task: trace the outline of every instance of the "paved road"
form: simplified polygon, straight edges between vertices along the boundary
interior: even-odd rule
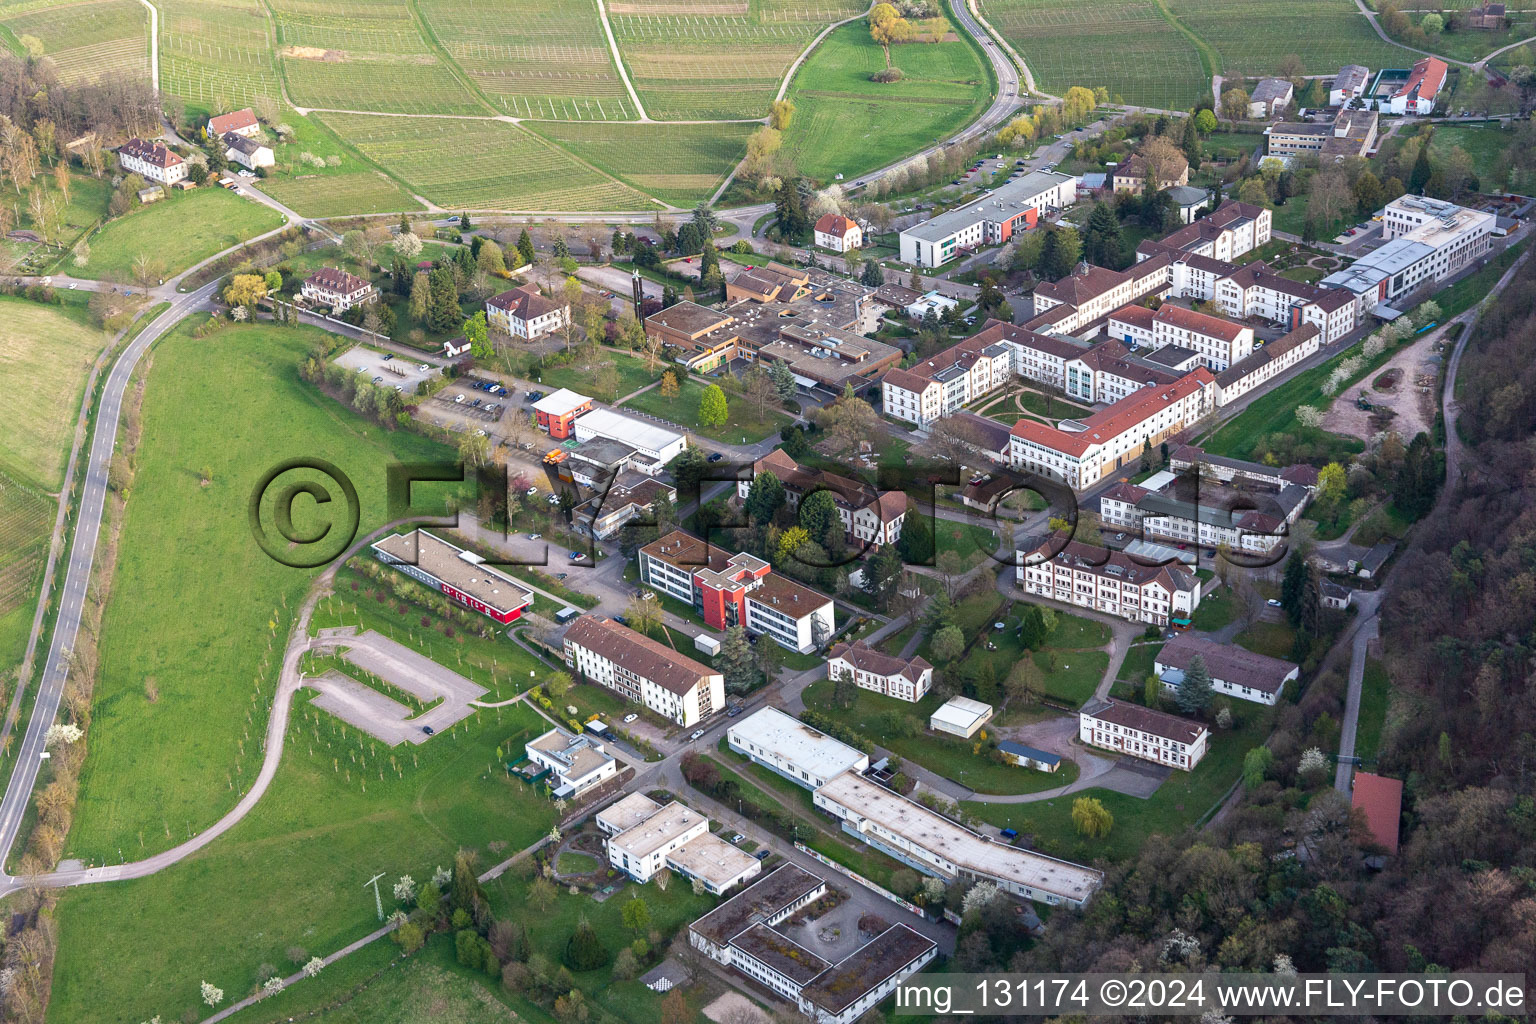
[[[1339,754],[1336,766],[1335,789],[1346,795],[1350,793],[1353,763],[1364,672],[1369,643],[1377,637],[1379,630],[1379,618],[1373,611],[1367,619],[1362,611],[1362,618],[1357,621],[1352,642],[1346,706],[1341,731]]]
[[[66,678],[69,653],[75,644],[95,555],[107,490],[108,471],[115,446],[124,396],[139,359],[150,346],[189,313],[207,301],[218,287],[216,281],[196,291],[179,297],[132,342],[114,364],[104,387],[92,439],[85,480],[80,495],[76,529],[59,601],[59,610],[45,665],[38,686],[32,717],[20,746],[17,761],[0,806],[0,865],[8,859],[24,816],[41,763],[46,733],[55,720]],[[18,887],[16,881],[0,871],[0,893]]]

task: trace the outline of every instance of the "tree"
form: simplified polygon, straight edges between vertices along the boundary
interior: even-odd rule
[[[1246,788],[1251,789],[1256,788],[1263,783],[1273,762],[1273,754],[1268,747],[1260,746],[1251,749],[1244,755],[1242,771],[1242,777]]]
[[[1181,136],[1180,147],[1188,165],[1192,170],[1198,169],[1201,163],[1203,150],[1202,143],[1195,117],[1189,117],[1184,119]]]
[[[574,681],[570,674],[564,671],[556,671],[546,678],[543,685],[553,699],[562,700],[574,685]]]
[[[478,468],[485,465],[489,461],[491,450],[490,438],[482,433],[465,433],[460,438],[458,446],[458,453],[460,461],[473,468]]]
[[[479,270],[490,275],[500,275],[506,271],[504,256],[501,248],[494,240],[484,239],[476,256],[476,262]]]
[[[902,530],[897,542],[898,553],[907,565],[930,565],[934,560],[934,540],[928,516],[910,503],[902,523]]]
[[[1074,800],[1071,815],[1072,820],[1079,833],[1093,839],[1102,839],[1108,836],[1113,828],[1114,820],[1113,815],[1098,798],[1088,797],[1079,797]]]
[[[964,635],[958,626],[950,625],[939,629],[934,633],[931,643],[931,649],[935,659],[941,663],[949,663],[962,654],[965,647]]]
[[[235,274],[223,293],[223,299],[229,306],[251,306],[266,296],[268,290],[264,276],[257,274]]]
[[[1198,654],[1192,657],[1183,677],[1176,690],[1175,700],[1180,710],[1188,714],[1194,714],[1204,710],[1211,702],[1213,694],[1211,677],[1203,656]]]
[[[662,1001],[660,1009],[661,1024],[689,1024],[694,1018],[681,988],[672,988]]]
[[[1072,273],[1081,256],[1082,249],[1080,237],[1075,229],[1069,227],[1051,228],[1047,232],[1038,267],[1041,276],[1053,281],[1060,280]]]
[[[745,693],[755,680],[755,666],[752,651],[743,626],[732,626],[726,630],[718,659],[726,689],[733,694]]]
[[[525,228],[520,233],[516,246],[522,266],[530,266],[536,262],[536,249],[529,233]]]
[[[1032,656],[1024,656],[1014,665],[1004,683],[1004,690],[1010,704],[1027,707],[1039,703],[1044,693],[1044,675]]]
[[[1367,169],[1362,171],[1354,183],[1352,191],[1356,200],[1358,216],[1369,216],[1386,203],[1385,191],[1380,181],[1374,173]]]
[[[766,417],[766,407],[769,402],[778,400],[778,386],[768,369],[758,361],[742,377],[743,394],[757,406],[760,420]]]
[[[1407,185],[1408,192],[1414,194],[1421,194],[1429,182],[1433,172],[1429,156],[1429,152],[1433,136],[1433,131],[1426,131],[1422,137],[1417,156],[1412,167]]]
[[[413,275],[409,301],[409,312],[414,321],[422,324],[426,324],[431,308],[431,286],[428,273],[424,271],[419,271]]]
[[[1300,551],[1291,553],[1286,563],[1282,580],[1280,600],[1293,628],[1299,623],[1304,592],[1311,582],[1311,572],[1306,560]]]
[[[676,373],[670,369],[662,373],[659,384],[659,392],[663,398],[676,398],[680,390]]]
[[[757,523],[764,524],[770,523],[778,510],[785,504],[787,499],[783,485],[777,476],[771,472],[765,472],[755,477],[749,489],[744,507],[749,516]]]
[[[1119,269],[1123,256],[1123,244],[1120,232],[1119,220],[1110,204],[1102,202],[1096,204],[1090,216],[1082,240],[1083,255],[1091,263],[1112,269]]]
[[[1237,87],[1224,92],[1221,98],[1221,113],[1230,121],[1234,122],[1248,116],[1250,100],[1249,94],[1244,90]]]
[[[461,324],[463,315],[459,303],[458,289],[452,272],[445,265],[429,271],[430,297],[427,318],[427,323],[434,332],[448,333]]]
[[[879,3],[870,10],[867,20],[871,38],[883,49],[886,70],[891,71],[890,46],[897,44],[908,42],[913,38],[913,30],[911,25],[890,3]]]
[[[823,489],[815,491],[801,500],[798,511],[798,521],[806,532],[810,540],[829,550],[840,543],[844,532],[834,497],[830,490]]]
[[[729,417],[729,411],[726,396],[718,384],[710,384],[704,390],[699,402],[698,419],[701,425],[707,427],[719,427],[725,425]]]
[[[1425,33],[1432,37],[1439,36],[1444,29],[1445,23],[1443,17],[1437,13],[1428,13],[1421,18],[1420,26]]]
[[[641,896],[635,895],[621,908],[621,920],[624,926],[638,934],[646,931],[650,925],[651,917],[647,903]]]
[[[1212,110],[1203,108],[1196,113],[1192,120],[1200,134],[1207,135],[1215,131],[1219,124],[1217,117]]]
[[[567,942],[564,955],[564,962],[573,971],[579,972],[597,969],[607,963],[610,954],[584,914],[580,919],[575,931]]]
[[[552,906],[558,895],[555,885],[549,879],[539,876],[531,883],[528,892],[528,901],[541,911],[547,911]]]
[[[775,361],[769,367],[768,372],[776,394],[780,401],[788,401],[794,398],[798,389],[798,384],[788,364],[782,361]]]

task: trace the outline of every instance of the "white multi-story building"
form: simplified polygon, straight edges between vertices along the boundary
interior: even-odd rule
[[[118,150],[120,165],[125,172],[138,174],[147,180],[168,186],[187,178],[188,166],[182,158],[161,143],[132,138]]]
[[[1340,340],[1357,327],[1357,305],[1354,293],[1343,289],[1323,288],[1282,277],[1260,261],[1236,269],[1216,282],[1213,298],[1232,319],[1259,317],[1293,330],[1305,324],[1317,326],[1324,346]]]
[[[1118,309],[1150,297],[1163,297],[1169,290],[1171,257],[1159,253],[1135,264],[1125,271],[1115,271],[1085,263],[1078,266],[1073,273],[1059,280],[1038,285],[1033,294],[1034,317],[1024,325],[1026,329],[1071,334],[1082,332],[1092,333],[1096,324]]]
[[[1388,97],[1378,100],[1379,108],[1390,113],[1400,115],[1408,114],[1429,115],[1433,112],[1438,96],[1447,79],[1449,69],[1445,62],[1435,57],[1425,57],[1414,63],[1405,82]]]
[[[1165,386],[1143,387],[1082,421],[1065,421],[1070,430],[1021,419],[1011,431],[1010,461],[1013,467],[1059,480],[1076,490],[1083,490],[1142,457],[1149,446],[1153,448],[1204,418],[1215,409],[1215,375],[1201,366]]]
[[[551,795],[559,800],[576,797],[616,775],[617,763],[598,739],[588,735],[574,735],[560,728],[554,728],[525,744],[525,752],[530,760],[550,770],[555,780]]]
[[[247,138],[256,138],[261,131],[258,119],[253,110],[248,107],[221,115],[214,116],[209,121],[206,129],[209,140],[218,139],[228,133]]]
[[[688,928],[690,945],[717,962],[738,971],[781,995],[815,1024],[851,1024],[887,997],[899,984],[933,960],[938,951],[935,943],[904,924],[893,924],[834,964],[790,938],[776,926],[829,891],[824,880],[788,863],[720,905]]]
[[[1289,482],[1276,491],[1236,492],[1210,482],[1200,493],[1196,501],[1122,481],[1099,497],[1099,518],[1105,527],[1137,534],[1146,539],[1213,549],[1225,545],[1233,552],[1253,555],[1269,553],[1285,541],[1311,496],[1310,488]]]
[[[305,279],[301,287],[301,295],[313,304],[330,308],[333,313],[340,313],[371,300],[375,294],[372,284],[368,281],[337,268],[323,267]]]
[[[1080,710],[1080,740],[1088,745],[1121,753],[1158,764],[1191,771],[1206,754],[1209,732],[1202,724],[1141,706],[1111,699],[1101,700],[1094,699]]]
[[[1120,551],[1114,551],[1079,542],[1050,539],[1031,549],[1019,551],[1018,582],[1028,594],[1138,622],[1160,626],[1175,625],[1188,626],[1200,601],[1200,584],[1194,573],[1180,564],[1145,566]]]
[[[925,267],[936,267],[946,263],[962,250],[1009,241],[1014,232],[1034,228],[1041,217],[1050,211],[1064,209],[1076,201],[1077,178],[1070,175],[1037,170],[1009,183],[966,205],[938,215],[924,223],[904,230],[900,235],[900,253],[902,262]]]
[[[671,648],[605,618],[585,614],[574,621],[563,638],[565,662],[585,680],[602,685],[684,727],[692,726],[725,706],[723,675]]]
[[[888,415],[926,428],[936,420],[953,414],[969,403],[1008,384],[1013,358],[1011,348],[985,331],[909,368],[892,368],[882,379],[882,408]]]
[[[1172,303],[1164,303],[1154,315],[1152,343],[1156,347],[1174,345],[1197,352],[1204,366],[1214,371],[1221,371],[1254,351],[1254,329],[1220,318],[1200,313]]]
[[[709,892],[719,894],[758,875],[761,870],[761,861],[709,832],[709,818],[676,801],[657,806],[647,814],[630,796],[618,802],[624,808],[620,817],[639,818],[621,831],[608,835],[607,848],[610,863],[643,885],[664,868],[689,879],[698,879]]]
[[[855,221],[842,215],[829,213],[821,217],[814,226],[814,242],[816,246],[842,253],[862,247],[863,241],[862,230]]]
[[[1231,645],[1220,644],[1205,638],[1179,635],[1164,646],[1155,659],[1154,670],[1167,691],[1176,691],[1196,657],[1201,658],[1210,677],[1214,692],[1239,699],[1274,706],[1287,684],[1295,682],[1299,676],[1299,665]]]
[[[1272,234],[1272,212],[1266,208],[1226,199],[1211,214],[1175,231],[1156,242],[1143,243],[1138,249],[1138,259],[1144,259],[1159,252],[1167,251],[1208,257],[1225,262],[1229,262],[1269,242]]]
[[[833,779],[812,794],[815,805],[841,822],[842,830],[921,872],[947,880],[964,879],[988,880],[1005,892],[1047,904],[1083,905],[1103,882],[1102,872],[984,837],[917,802],[897,794],[851,771]]]
[[[921,700],[931,688],[933,666],[920,656],[906,659],[886,654],[860,641],[835,645],[828,654],[828,675],[830,679],[850,678],[858,687],[909,702]]]
[[[1228,404],[1265,382],[1316,354],[1321,349],[1321,335],[1315,324],[1307,323],[1262,346],[1216,375],[1218,407]]]
[[[805,788],[813,790],[846,771],[863,772],[869,768],[868,755],[774,708],[766,707],[729,726],[726,739],[731,748]]]
[[[519,286],[487,299],[485,308],[488,325],[512,337],[533,340],[559,330],[569,324],[571,315],[569,305],[546,298],[535,289],[525,286]]]
[[[1370,74],[1369,69],[1360,65],[1344,65],[1341,69],[1331,85],[1329,93],[1329,106],[1340,107],[1362,96],[1369,82]]]
[[[1356,297],[1356,318],[1361,321],[1380,304],[1388,304],[1426,285],[1443,281],[1488,254],[1497,221],[1495,215],[1424,196],[1402,196],[1385,206],[1382,216],[1386,242],[1350,265],[1323,278],[1322,286],[1347,292]]]

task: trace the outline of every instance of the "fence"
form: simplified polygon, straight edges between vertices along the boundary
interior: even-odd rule
[[[848,877],[913,914],[927,920],[927,914],[922,908],[900,897],[856,872],[828,858],[798,841],[793,844],[797,850],[811,857],[821,864]]]

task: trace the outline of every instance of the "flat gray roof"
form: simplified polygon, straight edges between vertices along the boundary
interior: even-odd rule
[[[728,728],[728,736],[734,743],[749,742],[800,768],[816,778],[826,779],[866,763],[868,758],[862,752],[825,734],[774,708],[766,707]]]
[[[392,535],[375,542],[371,547],[389,557],[384,561],[412,565],[502,614],[527,606],[533,599],[533,592],[517,580],[485,564],[483,559],[419,528],[409,533]]]
[[[1034,171],[958,208],[938,215],[924,223],[904,230],[902,234],[926,241],[937,242],[974,223],[984,215],[992,219],[1005,220],[1032,205],[1035,197],[1048,190],[1073,179],[1072,175],[1056,172]],[[992,206],[990,211],[982,211],[982,206]]]

